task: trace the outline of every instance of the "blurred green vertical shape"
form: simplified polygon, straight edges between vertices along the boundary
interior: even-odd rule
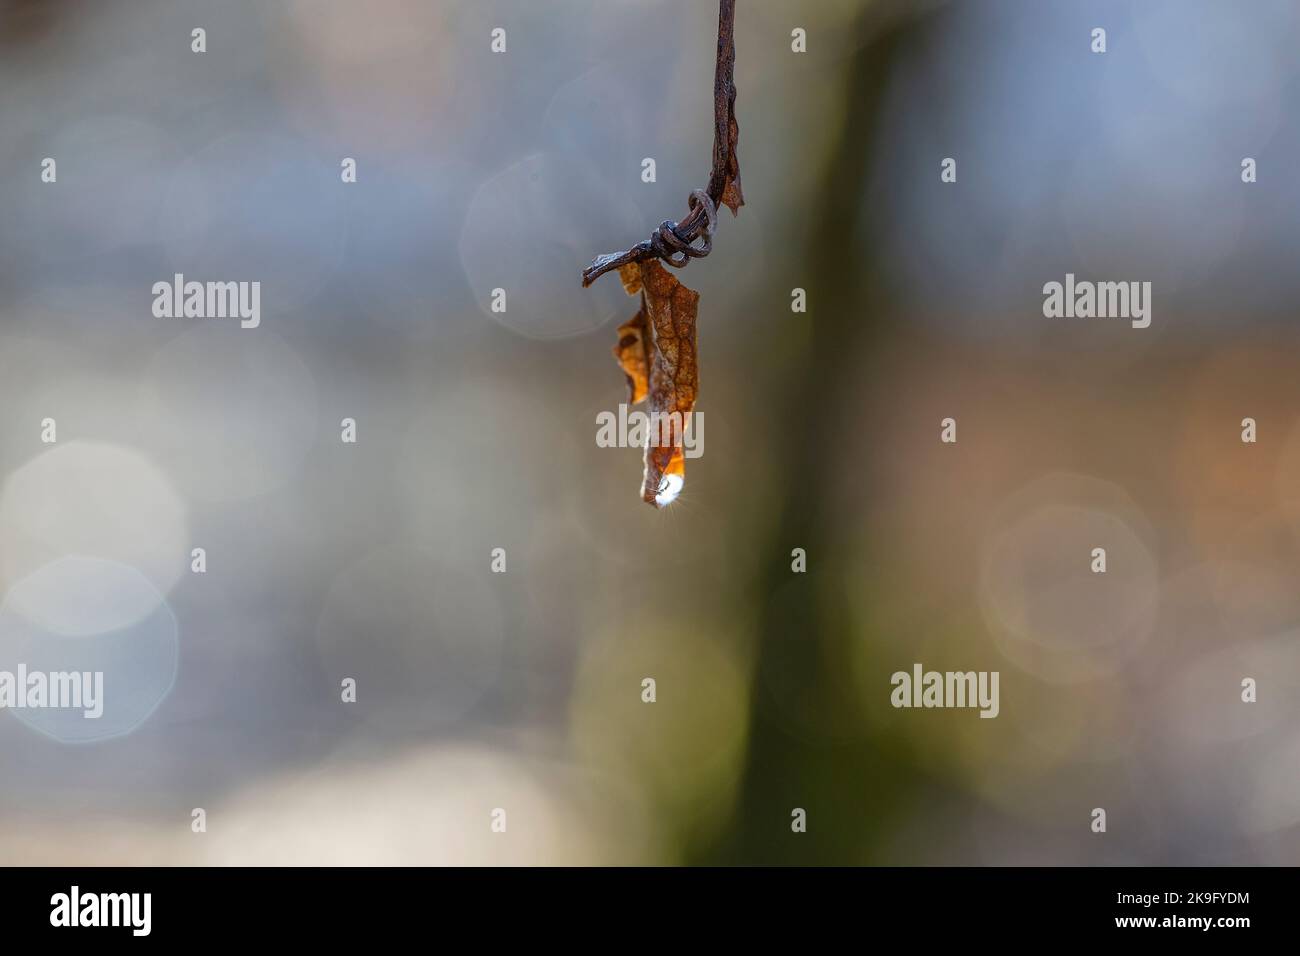
[[[731,865],[861,864],[874,862],[903,806],[913,774],[901,745],[871,731],[853,681],[854,642],[869,638],[854,628],[836,567],[841,557],[870,565],[840,534],[862,526],[857,517],[832,514],[829,494],[844,437],[836,433],[843,394],[871,370],[876,347],[885,339],[887,306],[865,217],[871,213],[863,195],[879,158],[888,152],[878,140],[884,93],[894,66],[911,53],[929,18],[897,17],[900,7],[887,3],[870,7],[856,26],[865,41],[846,63],[843,126],[816,188],[811,235],[802,272],[811,301],[811,341],[800,366],[791,369],[789,391],[768,404],[781,460],[774,470],[783,477],[774,500],[781,502],[763,546],[768,559],[750,595],[760,613],[747,762],[730,828],[712,845],[693,847],[692,863]],[[770,691],[779,684],[783,697],[808,703],[810,723],[835,729],[824,735],[795,726]],[[789,551],[803,546],[809,555],[809,573],[792,574]],[[792,832],[792,809],[807,811],[807,832]],[[864,511],[872,505],[865,477],[860,502]],[[739,537],[753,533],[749,524],[734,530]]]

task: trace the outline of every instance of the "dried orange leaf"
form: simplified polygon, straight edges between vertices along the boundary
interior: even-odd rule
[[[643,499],[659,508],[674,500],[684,484],[684,436],[698,393],[698,371],[696,351],[696,328],[699,294],[681,284],[655,259],[622,267],[619,272],[626,290],[641,297],[641,307],[635,317],[619,327],[613,353],[628,381],[630,404],[648,398],[649,424],[644,452]]]
[[[639,263],[648,337],[649,382],[648,400],[651,423],[645,453],[643,500],[661,507],[675,499],[684,481],[683,438],[698,394],[698,370],[696,348],[696,328],[699,294],[681,284],[656,259]]]
[[[642,283],[639,267],[636,263],[629,263],[619,267],[619,275],[626,293],[630,296],[635,296],[641,291]]]
[[[647,475],[646,482],[643,486],[643,500],[660,508],[666,506],[676,499],[684,485],[685,459],[683,448],[679,445],[672,450],[672,454],[661,475],[657,480],[654,486],[656,490],[652,493],[649,489],[649,464],[647,461]]]
[[[618,341],[613,349],[613,353],[625,375],[629,390],[628,403],[634,404],[642,401],[647,396],[649,381],[648,336],[644,296],[642,306],[634,318],[618,327]],[[640,291],[639,271],[635,290]],[[625,277],[625,288],[630,287]],[[637,269],[633,266],[624,268]]]

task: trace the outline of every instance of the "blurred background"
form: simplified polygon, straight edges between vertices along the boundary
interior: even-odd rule
[[[300,0],[7,2],[0,10],[0,663],[103,669],[106,713],[94,727],[39,710],[0,713],[0,862],[31,864],[1283,864],[1300,856],[1300,390],[1296,331],[1300,12],[1294,3],[740,0],[736,27],[739,147],[747,207],[721,220],[713,254],[678,275],[701,294],[699,341],[705,444],[677,503],[659,513],[639,502],[640,451],[596,447],[596,416],[626,397],[609,348],[634,305],[611,276],[584,292],[578,274],[593,256],[642,240],[708,179],[717,6],[712,0]],[[917,662],[929,669],[1001,671],[1001,714],[892,709],[890,675]],[[1043,318],[1042,285],[1065,277],[1153,283],[1152,325]],[[262,282],[262,324],[152,316],[152,284],[187,279]],[[1091,548],[1107,548],[1108,573],[1089,573]],[[939,443],[944,417],[958,420],[958,444]],[[1242,678],[1258,680],[1258,703],[1241,703]],[[1090,832],[1092,808],[1107,809],[1108,833]],[[1090,52],[1092,28],[1107,29],[1107,53]],[[808,573],[791,573],[791,549],[806,549]],[[1258,161],[1258,183],[1241,182],[1242,158]],[[1258,421],[1258,443],[1239,440],[1245,416]],[[943,158],[957,159],[957,183],[939,181]],[[357,183],[340,182],[342,158],[357,160]],[[340,442],[341,419],[356,419],[357,443]],[[40,181],[43,158],[57,159],[57,184]],[[641,703],[642,678],[657,680],[657,703]],[[190,832],[194,807],[207,810],[207,833]],[[791,832],[792,809],[807,810],[807,833]]]

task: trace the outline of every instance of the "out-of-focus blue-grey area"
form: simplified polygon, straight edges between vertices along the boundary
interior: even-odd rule
[[[679,275],[701,294],[699,344],[705,455],[689,462],[683,496],[663,513],[639,503],[640,451],[596,447],[596,415],[626,398],[609,347],[635,305],[612,276],[583,291],[581,267],[679,217],[709,172],[717,8],[711,0],[440,0],[7,3],[0,12],[0,665],[104,670],[105,714],[97,723],[34,710],[0,714],[0,863],[1282,863],[1300,853],[1300,380],[1296,345],[1300,12],[1293,3],[740,1],[736,32],[740,155],[747,207],[721,216],[713,253]],[[1001,671],[1001,715],[891,709],[889,674],[912,666]],[[1065,277],[1153,283],[1152,325],[1043,318],[1041,288]],[[154,317],[152,286],[178,273],[197,281],[260,281],[262,321]],[[939,443],[939,420],[957,418],[959,443]],[[1108,548],[1107,574],[1089,573],[1090,549]],[[1258,419],[1259,443],[1239,441],[1244,416]],[[1089,831],[1093,807],[1108,809],[1108,833]],[[794,807],[808,810],[808,833],[790,832]],[[1244,677],[1259,681],[1258,703],[1240,701]],[[1092,28],[1107,29],[1107,53],[1090,52]],[[1242,158],[1258,161],[1258,183],[1241,182]],[[957,183],[939,181],[943,158],[957,159]],[[790,311],[793,288],[807,290],[808,312]]]

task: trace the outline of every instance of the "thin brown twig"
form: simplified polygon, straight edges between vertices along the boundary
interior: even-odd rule
[[[735,153],[737,130],[735,111],[736,91],[734,81],[735,49],[734,38],[735,0],[719,0],[719,21],[714,90],[715,128],[712,168],[706,192],[713,206],[729,204],[734,214],[743,203],[740,196],[738,163]],[[583,287],[590,286],[597,278],[626,264],[660,258],[675,267],[681,268],[692,258],[704,257],[711,248],[711,237],[705,231],[714,217],[693,193],[687,215],[679,224],[667,219],[650,238],[621,253],[608,253],[597,257],[582,274]],[[696,248],[694,243],[705,234],[705,246]],[[671,257],[675,251],[682,258],[675,260]]]

